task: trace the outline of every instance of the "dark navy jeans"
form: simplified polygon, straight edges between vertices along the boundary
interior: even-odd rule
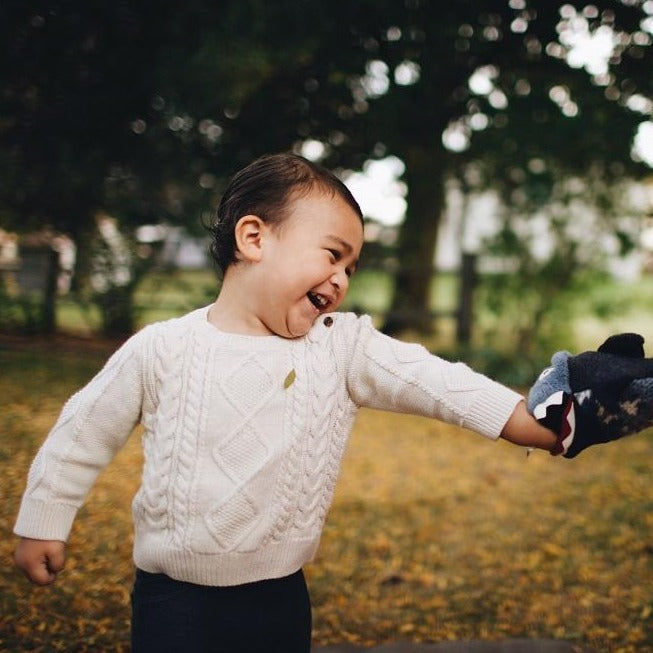
[[[132,653],[309,653],[311,637],[311,608],[304,576],[301,570],[287,577],[228,587],[212,587],[177,581],[163,574],[152,574],[137,569],[132,596]]]

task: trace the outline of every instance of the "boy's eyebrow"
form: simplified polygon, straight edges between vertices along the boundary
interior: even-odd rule
[[[327,234],[327,238],[337,242],[347,253],[353,253],[353,247],[346,241],[340,237],[332,234]]]

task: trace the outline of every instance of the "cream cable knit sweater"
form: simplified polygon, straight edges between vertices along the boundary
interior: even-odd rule
[[[134,560],[137,566],[149,572],[163,572],[174,578],[207,585],[232,585],[291,574],[314,556],[333,493],[344,450],[357,409],[363,406],[436,417],[496,439],[521,396],[458,363],[452,364],[429,354],[422,346],[395,341],[373,329],[370,318],[341,313],[321,317],[305,337],[292,340],[221,333],[207,321],[207,307],[176,319],[148,326],[125,343],[92,380],[66,403],[58,420],[33,462],[15,528],[16,534],[32,538],[67,540],[76,513],[99,472],[109,463],[139,421],[145,426],[142,441],[145,458],[142,481],[132,505],[135,528]]]

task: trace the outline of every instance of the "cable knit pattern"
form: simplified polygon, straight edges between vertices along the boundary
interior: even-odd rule
[[[33,463],[15,527],[17,535],[42,539],[67,539],[75,514],[99,471],[110,461],[140,418],[143,425],[144,468],[142,482],[132,505],[135,525],[134,558],[138,568],[205,585],[232,585],[291,574],[314,557],[332,497],[346,444],[358,407],[367,406],[436,417],[471,429],[496,439],[521,396],[458,363],[452,364],[429,354],[423,347],[402,343],[376,332],[369,318],[346,314],[323,315],[304,338],[256,337],[222,333],[208,323],[206,307],[180,318],[147,327],[128,341],[90,383],[69,401]]]
[[[307,354],[307,372],[309,376],[311,393],[308,398],[310,408],[309,421],[303,441],[301,492],[299,505],[294,527],[299,532],[312,532],[319,527],[323,517],[321,513],[322,486],[330,468],[331,441],[339,434],[334,433],[332,421],[335,406],[338,401],[338,387],[341,383],[337,375],[334,354],[329,347],[327,342],[327,346],[309,347]]]
[[[254,418],[263,411],[272,398],[275,390],[274,378],[263,361],[253,352],[244,356],[237,366],[224,375],[220,375],[220,390],[232,415],[233,426],[217,442],[211,451],[214,462],[229,481],[226,494],[217,498],[206,518],[207,525],[220,548],[228,551],[234,550],[256,525],[261,512],[256,500],[250,493],[250,482],[265,465],[270,456],[270,451],[264,438],[255,425]]]
[[[290,443],[280,475],[280,480],[273,501],[274,505],[279,507],[278,516],[271,529],[268,540],[279,541],[283,538],[283,534],[289,527],[290,522],[297,509],[297,502],[296,489],[300,482],[301,467],[304,427],[310,407],[306,390],[307,383],[294,383],[286,389],[289,395],[285,405],[284,422],[287,426],[289,434]],[[295,373],[295,380],[308,378],[308,371],[305,364],[306,356],[306,344],[305,339],[298,339],[292,348],[291,355],[292,369]]]
[[[184,370],[184,377],[188,381],[184,391],[184,411],[179,436],[175,439],[173,458],[176,466],[172,470],[173,482],[169,483],[169,498],[172,516],[173,540],[176,546],[187,547],[190,536],[186,520],[175,520],[175,515],[187,515],[193,510],[192,485],[197,469],[199,438],[205,416],[204,406],[202,400],[204,392],[203,384],[206,377],[207,360],[203,341],[194,333],[191,342],[188,368]]]
[[[333,436],[330,438],[326,470],[326,479],[318,513],[321,527],[325,520],[333,498],[336,482],[339,474],[341,461],[344,454],[348,439],[356,414],[357,407],[352,402],[345,383],[336,396],[329,423],[327,427]],[[343,378],[346,368],[343,362],[348,360],[346,356],[338,356],[338,353],[347,351],[346,343],[342,341],[344,333],[339,330],[330,330],[329,334],[331,339],[329,345],[336,354],[334,358],[334,367],[333,374]]]
[[[170,485],[172,481],[174,443],[178,426],[182,392],[182,370],[184,359],[184,351],[179,342],[168,342],[162,329],[157,328],[154,337],[154,354],[153,363],[156,382],[156,404],[158,408],[153,428],[143,436],[143,449],[145,461],[140,491],[134,501],[133,511],[153,530],[172,529],[173,512],[168,509],[170,502]]]

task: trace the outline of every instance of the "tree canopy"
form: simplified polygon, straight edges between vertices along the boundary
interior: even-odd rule
[[[514,0],[459,0],[450,4],[428,0],[311,0],[267,2],[261,0],[189,1],[182,3],[69,1],[47,2],[8,0],[0,8],[0,209],[3,223],[24,228],[48,223],[79,238],[92,227],[94,213],[104,208],[131,224],[160,218],[197,225],[199,212],[217,202],[226,177],[261,153],[292,148],[310,138],[325,144],[323,163],[333,168],[358,169],[367,159],[395,155],[405,162],[408,208],[399,244],[394,330],[410,324],[420,326],[419,314],[426,302],[439,220],[444,204],[444,182],[476,165],[483,183],[501,189],[509,198],[516,187],[537,188],[544,202],[554,177],[599,170],[604,179],[642,174],[646,166],[631,157],[631,143],[637,125],[652,114],[651,38],[653,9],[650,0],[601,0],[593,3]],[[599,56],[583,59],[578,39],[583,34]]]

